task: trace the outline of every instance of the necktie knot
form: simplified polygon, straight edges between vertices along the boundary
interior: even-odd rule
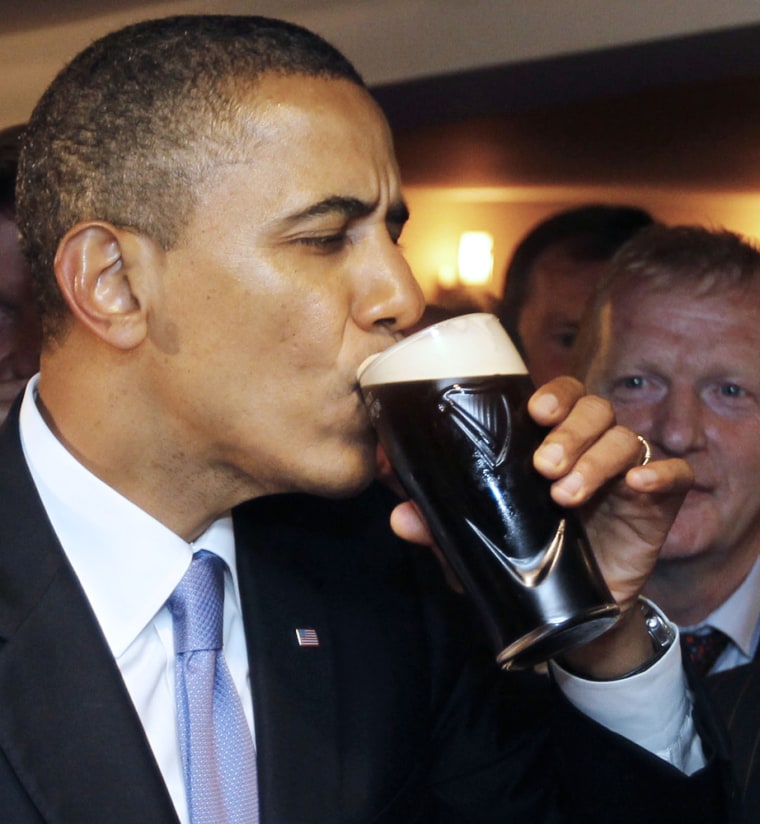
[[[218,556],[205,550],[201,550],[194,555],[191,564],[184,576],[168,600],[168,605],[173,617],[175,654],[205,650],[218,650],[222,649],[223,629],[224,580],[224,561]]]
[[[728,636],[720,630],[710,627],[703,631],[681,633],[681,644],[691,660],[696,671],[703,676],[708,674],[726,647],[729,641]]]

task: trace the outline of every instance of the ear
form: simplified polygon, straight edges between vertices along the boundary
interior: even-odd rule
[[[59,244],[55,261],[55,273],[60,288],[74,316],[102,340],[117,348],[130,349],[140,344],[147,334],[147,302],[155,247],[152,241],[142,236],[101,221],[89,221],[78,224],[70,229]]]

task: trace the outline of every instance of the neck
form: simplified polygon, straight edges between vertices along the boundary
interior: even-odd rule
[[[40,378],[38,408],[53,433],[76,459],[105,483],[187,541],[193,541],[215,520],[241,501],[257,494],[248,481],[232,472],[222,464],[212,465],[198,440],[175,416],[168,415],[155,400],[157,392],[135,379],[135,373],[116,368],[95,370],[100,379],[95,383],[77,365],[71,370],[61,361],[43,365]]]
[[[652,575],[644,589],[644,594],[661,607],[671,620],[681,627],[699,624],[729,598],[743,582],[757,557],[757,551],[742,554],[734,553],[731,557],[715,552],[708,552],[689,558],[670,560],[659,560]]]

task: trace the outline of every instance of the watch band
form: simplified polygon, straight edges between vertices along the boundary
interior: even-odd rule
[[[645,620],[645,624],[653,646],[653,655],[637,667],[624,674],[608,680],[621,680],[642,673],[650,668],[665,655],[675,641],[676,637],[676,632],[663,613],[650,601],[639,595],[638,603]]]

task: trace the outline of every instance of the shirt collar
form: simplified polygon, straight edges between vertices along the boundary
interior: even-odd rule
[[[748,657],[752,657],[756,633],[760,624],[760,557],[754,564],[749,573],[733,594],[702,622],[699,626],[709,626],[720,630]]]
[[[20,428],[22,448],[47,514],[66,555],[84,590],[114,656],[118,658],[160,610],[183,576],[196,549],[204,548],[221,556],[227,564],[237,588],[232,520],[229,515],[217,520],[191,545],[101,480],[75,459],[54,435],[41,416],[36,403],[38,380],[36,375],[27,385],[20,412]]]

